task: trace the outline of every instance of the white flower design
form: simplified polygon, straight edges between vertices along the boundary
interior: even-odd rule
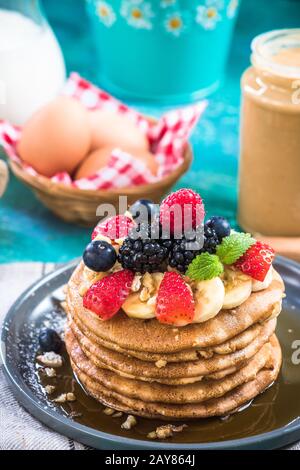
[[[164,25],[167,32],[170,33],[176,37],[178,37],[186,30],[190,23],[190,17],[188,13],[189,12],[185,12],[175,11],[176,12],[169,13],[166,17],[164,21]]]
[[[96,8],[97,14],[100,20],[105,26],[110,27],[113,25],[116,20],[116,16],[114,11],[112,7],[107,2],[103,1],[98,1],[96,5]]]
[[[146,2],[142,0],[123,0],[121,7],[121,15],[126,18],[128,24],[136,28],[141,29],[148,29],[148,30],[152,29],[152,24],[151,19],[155,16],[152,9],[150,2]]]
[[[176,2],[176,0],[161,0],[160,2],[160,6],[163,8],[168,8],[166,7],[173,6]]]
[[[205,5],[197,6],[197,11],[196,22],[200,24],[207,30],[213,30],[221,19],[220,11],[224,6],[223,0],[206,0]]]
[[[230,19],[234,18],[239,5],[239,0],[231,0],[227,8],[227,15]]]

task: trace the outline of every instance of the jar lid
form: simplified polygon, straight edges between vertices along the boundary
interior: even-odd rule
[[[278,76],[294,79],[300,79],[300,28],[298,29],[288,29],[276,30],[259,35],[253,40],[251,45],[252,53],[251,61],[254,66]]]

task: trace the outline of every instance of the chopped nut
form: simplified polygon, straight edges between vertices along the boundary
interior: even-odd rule
[[[83,297],[84,297],[84,296],[88,290],[90,286],[86,283],[81,283],[78,290],[80,296]]]
[[[56,372],[54,368],[48,368],[48,367],[44,369],[44,371],[47,377],[52,378],[56,377],[57,373],[56,375]]]
[[[55,399],[54,398],[53,402],[61,404],[68,402],[72,402],[76,401],[76,395],[75,397],[74,393],[70,392],[71,393],[64,393],[59,396]]]
[[[115,410],[108,407],[104,409],[103,412],[105,415],[110,416],[114,414],[115,412]]]
[[[166,439],[173,436],[174,433],[182,432],[187,426],[188,425],[173,426],[175,425],[167,424],[169,425],[164,425],[159,427],[154,431],[149,433],[147,436],[150,439]]]
[[[140,275],[135,275],[135,277],[134,277],[131,289],[134,292],[138,292],[140,290],[141,286],[141,280],[142,276]]]
[[[85,284],[89,286],[90,286],[94,283],[100,280],[107,275],[105,272],[97,272],[93,271],[85,266],[83,272],[84,285]]]
[[[115,413],[111,416],[114,418],[118,418],[123,416],[123,413],[122,412],[119,412]]]
[[[157,295],[153,295],[155,296],[150,297],[148,301],[147,300],[147,305],[151,306],[156,304],[157,299]]]
[[[56,387],[52,385],[46,385],[44,388],[47,394],[49,395],[53,393],[55,391]]]
[[[149,300],[150,298],[150,294],[148,288],[144,287],[143,288],[141,292],[139,297],[142,302],[145,302]]]
[[[74,418],[81,417],[82,415],[82,413],[74,411],[71,411],[69,415],[70,418]]]
[[[126,420],[121,426],[122,430],[123,429],[129,430],[137,424],[137,422],[136,418],[132,415],[128,415],[127,419]]]
[[[69,392],[68,394],[67,392],[67,401],[70,402],[76,401],[76,397],[74,393],[73,392]]]
[[[58,354],[54,353],[56,352],[50,351],[52,352],[47,352],[42,355],[39,355],[36,359],[44,365],[48,367],[54,368],[58,368],[62,366],[63,362],[62,361],[62,357]]]
[[[163,360],[158,360],[155,364],[157,368],[162,368],[166,366],[167,365],[167,361]]]
[[[214,353],[212,351],[198,350],[197,349],[197,353],[196,351],[198,357],[201,358],[209,359],[209,358],[213,357]]]
[[[179,339],[179,335],[176,335],[174,339],[176,340],[174,341],[178,341]]]
[[[164,273],[153,273],[152,275],[152,279],[154,280],[156,291],[158,290],[163,279],[164,275]]]
[[[143,275],[142,283],[144,287],[148,290],[149,294],[153,293],[155,291],[155,287],[153,278],[151,274],[147,272]]]
[[[59,395],[55,400],[54,398],[53,402],[61,404],[64,403],[68,402],[67,401],[66,393]]]

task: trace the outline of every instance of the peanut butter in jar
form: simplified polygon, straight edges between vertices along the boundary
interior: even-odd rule
[[[258,37],[252,42],[252,65],[242,76],[242,89],[243,97],[241,121],[240,187],[239,192],[239,222],[244,230],[265,235],[294,237],[300,235],[300,29],[271,31]]]

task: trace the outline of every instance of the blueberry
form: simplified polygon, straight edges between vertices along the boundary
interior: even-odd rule
[[[83,257],[84,264],[90,269],[96,272],[105,272],[111,269],[114,265],[117,259],[117,255],[115,250],[113,246],[106,241],[98,240],[94,240],[87,246],[84,252]]]
[[[60,350],[62,346],[62,341],[60,337],[55,330],[48,328],[44,328],[46,329],[42,329],[39,335],[39,343],[40,347],[43,352],[48,352],[52,351],[56,353],[58,353]]]
[[[132,215],[134,220],[140,217],[141,217],[141,221],[147,221],[151,222],[159,213],[159,205],[154,204],[151,200],[141,199],[135,202],[129,209],[129,211]]]
[[[216,216],[212,217],[207,221],[205,225],[215,231],[216,234],[220,242],[224,237],[230,236],[231,228],[229,222],[224,218],[220,216]]]

